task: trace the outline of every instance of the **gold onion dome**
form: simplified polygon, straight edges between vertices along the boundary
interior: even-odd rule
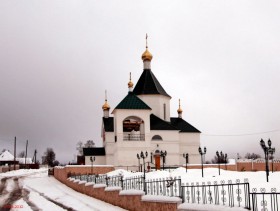
[[[179,100],[179,107],[177,111],[178,113],[182,113],[184,111],[181,109],[180,98]]]
[[[105,102],[103,106],[102,107],[103,110],[109,110],[110,108],[109,103],[108,105],[107,100],[105,100]]]
[[[131,80],[128,82],[128,87],[131,88],[132,88],[134,84],[133,83]]]
[[[142,60],[145,61],[151,61],[153,57],[152,55],[148,50],[148,49],[147,47],[145,51],[142,55]]]

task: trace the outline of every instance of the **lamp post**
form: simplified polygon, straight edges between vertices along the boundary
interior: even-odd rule
[[[91,167],[91,175],[93,175],[93,162],[95,161],[95,157],[91,156],[90,155]]]
[[[186,174],[187,172],[187,168],[188,158],[189,154],[187,153],[185,154],[184,152],[183,157],[185,158],[186,162]]]
[[[206,153],[206,147],[204,147],[204,151],[203,152],[200,146],[198,149],[198,150],[201,156],[201,165],[202,173],[202,177],[204,177],[203,166],[203,155],[207,154]]]
[[[143,160],[144,170],[144,180],[145,178],[145,158],[147,158],[148,154],[147,150],[144,155],[144,153],[145,152],[141,151],[140,156]]]
[[[225,153],[225,157],[224,155],[225,159],[224,161],[225,163],[225,170],[227,170],[227,153]]]
[[[148,156],[148,152],[146,150],[145,155],[143,151],[141,151],[140,156],[143,160],[144,170],[144,191],[146,194],[146,189],[145,174],[145,158],[149,157]]]
[[[216,155],[218,159],[218,164],[219,174],[220,176],[220,159],[222,156],[222,152],[221,150],[220,155],[218,151],[216,151]]]
[[[167,155],[167,151],[162,151],[161,150],[160,155],[163,159],[163,169],[164,171],[165,158]]]
[[[268,146],[266,146],[265,141],[264,143],[263,139],[261,139],[260,144],[263,150],[265,155],[266,167],[266,174],[267,182],[269,182],[269,178],[268,180],[269,174],[269,168],[268,161],[269,157],[268,155],[273,153],[275,152],[275,148],[272,148],[271,145],[272,143],[270,139],[268,141]]]
[[[270,154],[270,156],[272,163],[272,167],[271,165],[272,169],[271,171],[273,174],[274,169],[273,171],[273,155],[275,152],[275,148],[271,148],[271,143],[272,145],[270,138],[268,141],[269,150],[268,148],[268,154]]]
[[[141,158],[139,154],[137,152],[138,165],[138,170],[140,173],[140,160]]]

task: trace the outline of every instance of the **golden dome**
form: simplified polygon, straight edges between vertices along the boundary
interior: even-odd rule
[[[148,48],[146,48],[146,50],[142,55],[142,60],[145,61],[151,61],[153,57],[152,55],[148,50]]]
[[[109,110],[110,108],[109,103],[108,105],[107,100],[105,100],[105,102],[103,106],[102,107],[103,110]]]
[[[179,107],[177,111],[178,113],[182,113],[184,111]]]
[[[179,114],[183,112],[182,108],[181,110],[180,100],[179,98],[179,107],[177,111]]]
[[[131,80],[128,82],[128,87],[131,88],[132,88],[134,84],[133,83]]]

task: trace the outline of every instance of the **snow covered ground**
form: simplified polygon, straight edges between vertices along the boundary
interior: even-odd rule
[[[123,210],[123,209],[95,199],[79,193],[59,182],[55,178],[47,176],[47,169],[41,169],[37,170],[18,170],[0,174],[0,178],[1,182],[0,187],[0,208],[13,208],[10,210],[55,210]],[[258,192],[262,188],[266,188],[266,192],[270,192],[272,188],[276,188],[279,193],[280,189],[280,172],[270,173],[269,182],[266,182],[266,175],[264,171],[256,172],[237,172],[221,170],[221,175],[219,176],[217,168],[208,168],[204,169],[204,179],[201,175],[201,170],[197,169],[190,170],[186,173],[185,168],[179,168],[170,172],[168,171],[161,171],[151,172],[146,174],[147,179],[163,178],[170,177],[181,177],[183,183],[217,181],[219,184],[223,179],[226,184],[228,180],[232,180],[233,184],[238,179],[242,182],[246,177],[250,183],[250,189],[257,188]],[[240,208],[227,208],[223,206],[188,204],[187,208],[195,210],[245,210]],[[133,173],[123,170],[117,170],[107,174],[110,176],[123,174],[126,177],[137,176],[143,173]],[[183,206],[180,208],[186,208]]]
[[[10,210],[23,210],[21,211],[38,210],[55,211],[64,210],[86,210],[90,211],[105,210],[125,210],[123,209],[112,205],[77,192],[66,186],[58,181],[53,177],[49,177],[47,174],[47,169],[41,169],[37,170],[18,170],[0,174],[1,183],[0,190],[0,210],[6,210],[3,208],[13,208]]]

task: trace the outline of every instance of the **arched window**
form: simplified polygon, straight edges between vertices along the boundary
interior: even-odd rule
[[[128,117],[123,120],[123,133],[124,141],[145,141],[144,121],[138,117],[132,116]]]
[[[162,141],[163,140],[161,136],[159,135],[155,135],[152,137],[152,141]]]

